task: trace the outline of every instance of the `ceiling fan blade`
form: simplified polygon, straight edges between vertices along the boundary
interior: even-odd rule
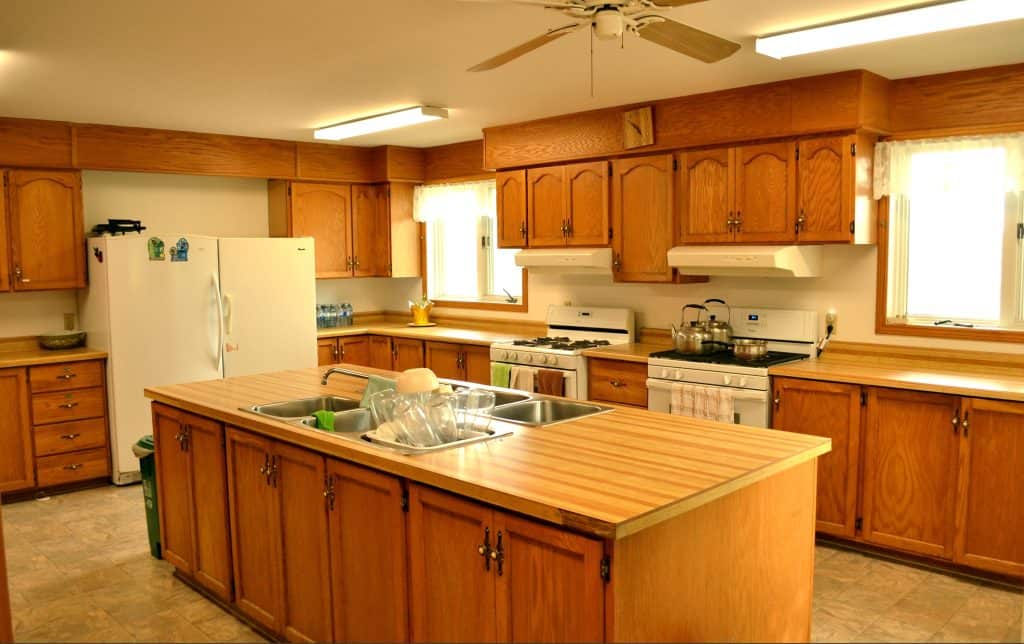
[[[705,0],[651,0],[652,4],[659,7],[676,7],[707,1]]]
[[[491,70],[507,63],[536,49],[550,42],[575,31],[587,23],[575,23],[552,30],[482,62],[468,69],[467,71],[474,72]]]
[[[642,38],[707,63],[715,62],[728,57],[741,48],[740,44],[732,42],[714,35],[668,19],[651,23],[639,29],[637,33]]]

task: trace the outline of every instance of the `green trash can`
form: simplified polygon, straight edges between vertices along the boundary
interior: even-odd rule
[[[140,460],[141,479],[146,511],[146,519],[151,555],[158,559],[162,558],[161,551],[158,504],[154,453],[155,449],[152,435],[146,435],[132,446],[132,451]]]

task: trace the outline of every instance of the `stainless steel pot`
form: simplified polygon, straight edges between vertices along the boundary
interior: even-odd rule
[[[701,321],[701,312],[707,312],[706,306],[695,304],[689,304],[682,307],[680,327],[672,326],[672,334],[674,345],[677,351],[684,354],[705,354],[713,351],[720,346],[712,340],[711,334],[706,327],[706,323]],[[686,309],[694,309],[698,311],[696,320],[686,322]]]
[[[704,308],[710,312],[708,308],[708,304],[718,304],[727,309],[727,313],[724,320],[715,315],[710,314],[706,323],[707,330],[711,333],[712,341],[726,345],[730,343],[732,339],[732,328],[730,324],[731,314],[731,307],[724,300],[716,298],[712,298],[704,301]]]
[[[733,355],[737,360],[746,361],[753,361],[764,357],[768,351],[766,340],[741,338],[733,341]]]

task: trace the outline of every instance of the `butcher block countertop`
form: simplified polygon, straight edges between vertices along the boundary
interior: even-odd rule
[[[855,343],[833,343],[820,360],[802,361],[771,367],[768,372],[772,376],[838,382],[1012,401],[1024,401],[1024,357],[990,353],[917,348]]]
[[[650,353],[670,349],[671,346],[649,343],[628,343],[583,350],[582,355],[591,358],[607,359],[641,363],[646,363]]]
[[[35,338],[0,338],[0,368],[21,367],[90,360],[104,359],[108,356],[105,352],[84,347],[72,349],[58,350],[48,350],[40,348]]]
[[[613,412],[541,428],[516,428],[511,436],[434,453],[407,456],[239,410],[248,405],[332,394],[359,399],[366,384],[362,378],[334,375],[327,386],[320,385],[320,369],[289,371],[145,389],[148,398],[300,446],[603,538],[622,538],[829,452],[832,444],[827,438],[693,420],[640,410],[616,408]],[[353,367],[359,371],[388,374],[363,367]]]
[[[427,327],[411,327],[407,323],[399,322],[382,321],[343,327],[319,330],[317,334],[318,338],[344,337],[368,334],[375,334],[419,340],[461,343],[487,346],[495,342],[505,342],[529,335],[506,332],[499,332],[442,325]]]

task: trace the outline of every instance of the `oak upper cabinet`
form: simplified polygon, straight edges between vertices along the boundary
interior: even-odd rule
[[[861,410],[861,386],[855,385],[788,378],[773,378],[774,401],[773,428],[786,431],[827,437],[832,440],[832,451],[818,459],[817,491],[817,531],[852,538],[856,536],[857,500],[859,485],[858,477],[860,458]]]
[[[392,345],[392,364],[391,369],[395,371],[403,371],[414,368],[420,368],[425,366],[425,351],[424,342],[420,340],[401,338],[396,337],[391,339]]]
[[[735,149],[735,204],[734,225],[736,232],[735,240],[742,243],[777,242],[793,241],[795,237],[796,179],[796,152],[794,143],[784,142],[739,147]]]
[[[600,246],[608,244],[609,221],[608,164],[603,161],[532,169],[527,170],[527,219],[528,242],[529,247]]]
[[[1024,497],[1024,480],[1019,469],[1024,461],[1024,403],[964,398],[961,415],[959,479],[957,489],[954,560],[965,565],[1018,577],[1024,576]]]
[[[734,236],[735,186],[734,182],[735,150],[731,148],[716,149],[679,153],[677,160],[679,175],[680,222],[681,228],[679,239],[680,243],[722,243],[732,241]]]
[[[353,243],[352,258],[353,275],[357,277],[376,276],[386,276],[390,274],[390,229],[388,197],[388,185],[364,185],[352,185],[352,201],[353,205],[352,232]]]
[[[162,554],[167,561],[221,599],[232,601],[231,545],[228,525],[227,484],[223,427],[220,423],[153,402],[152,407],[154,441],[156,455]]]
[[[334,642],[402,642],[408,640],[408,589],[406,519],[401,482],[395,477],[330,458],[327,462],[329,521],[330,564],[333,604]]]
[[[798,201],[795,231],[798,242],[826,242],[875,243],[875,215],[876,203],[872,196],[872,171],[874,138],[864,135],[848,135],[801,140],[798,144]]]
[[[490,351],[488,347],[475,345],[427,341],[425,345],[425,366],[434,371],[439,378],[447,378],[482,384],[490,384]]]
[[[236,605],[246,616],[290,641],[330,641],[332,634],[330,560],[328,536],[326,464],[323,456],[230,427],[227,431],[227,455],[229,482],[229,497],[234,559]]]
[[[3,447],[0,451],[0,492],[34,488],[36,483],[33,458],[32,427],[29,408],[29,395],[27,374],[25,368],[9,368],[0,370],[0,443]]]
[[[8,229],[7,204],[6,194],[0,194],[0,292],[7,292],[13,288],[10,279],[9,264],[10,266],[9,257],[10,237]],[[6,186],[7,177],[5,171],[0,170],[0,185]]]
[[[931,556],[951,558],[953,549],[953,526],[958,457],[959,398],[940,394],[877,388],[868,388],[864,443],[863,484],[863,539],[876,544]]]
[[[7,207],[7,227],[11,272],[7,277],[6,264],[0,276],[0,284],[8,284],[15,291],[83,288],[86,284],[84,228],[82,213],[81,181],[79,172],[46,170],[11,170],[4,173]],[[4,230],[0,227],[0,242],[4,237]],[[0,260],[6,254],[7,248],[0,252]]]
[[[566,179],[564,166],[527,169],[527,226],[529,247],[561,247],[566,245],[567,214],[566,209]]]
[[[603,547],[600,541],[498,511],[475,502],[414,484],[410,486],[409,533],[411,640],[416,641],[532,642],[537,641],[602,641],[604,631],[604,588],[600,570]],[[452,588],[473,601],[450,601]],[[538,611],[537,606],[552,607]]]
[[[667,252],[673,244],[674,227],[673,178],[673,155],[658,155],[614,160],[611,191],[612,209],[612,246],[614,254],[613,265],[615,281],[623,282],[672,282],[674,272],[667,262]]]
[[[513,170],[496,172],[496,210],[498,235],[497,246],[501,248],[521,248],[526,246],[528,241],[527,218],[527,170]]]
[[[352,275],[353,240],[352,235],[352,186],[339,184],[291,183],[280,182],[288,192],[284,211],[279,216],[284,218],[283,226],[275,225],[276,213],[272,189],[271,194],[271,236],[283,236],[294,237],[311,236],[315,239],[316,278],[333,278],[348,277]]]

